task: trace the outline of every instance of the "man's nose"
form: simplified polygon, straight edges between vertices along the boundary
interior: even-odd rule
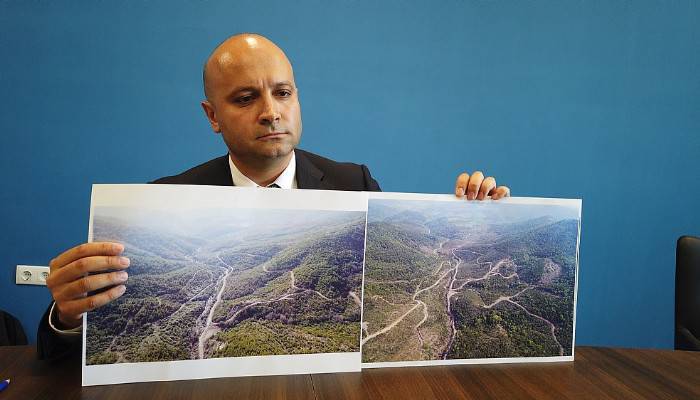
[[[263,125],[272,125],[279,121],[281,116],[278,107],[277,103],[274,98],[274,97],[268,94],[262,97],[262,108],[261,112],[259,116],[259,123]]]

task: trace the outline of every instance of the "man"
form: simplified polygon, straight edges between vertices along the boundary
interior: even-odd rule
[[[281,49],[263,36],[252,34],[241,34],[230,37],[215,49],[204,66],[203,80],[206,99],[201,104],[214,132],[221,134],[228,149],[228,154],[174,176],[162,178],[152,183],[225,185],[363,191],[377,191],[381,189],[365,165],[339,163],[296,148],[300,140],[302,129],[300,106],[291,64]],[[80,329],[82,314],[109,303],[124,294],[129,260],[120,256],[124,249],[119,243],[89,243],[75,247],[59,255],[50,262],[51,272],[46,284],[55,300],[42,319],[39,329],[37,342],[39,357],[54,358],[77,353],[80,347]],[[480,171],[470,175],[463,173],[456,179],[455,196],[481,200],[489,196],[496,200],[510,195],[506,186],[497,187],[493,177],[485,178]],[[88,297],[88,293],[111,286],[108,290]],[[117,270],[113,272],[99,273],[107,270]]]

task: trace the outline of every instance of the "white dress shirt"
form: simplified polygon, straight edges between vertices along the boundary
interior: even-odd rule
[[[56,332],[61,335],[68,336],[72,336],[76,337],[82,334],[82,325],[79,326],[72,329],[61,330],[56,327],[53,322],[55,317],[54,314],[55,306],[55,302],[51,304],[51,309],[49,315],[49,326]]]
[[[294,189],[298,188],[295,174],[296,168],[295,153],[292,151],[292,157],[289,163],[283,172],[279,175],[277,179],[269,185],[275,184],[283,189]],[[235,165],[229,154],[229,167],[230,165],[232,179],[234,186],[245,187],[260,187],[260,186],[242,173]]]

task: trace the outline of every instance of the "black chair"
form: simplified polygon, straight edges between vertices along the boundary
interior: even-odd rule
[[[24,330],[19,320],[10,314],[0,309],[0,346],[27,345],[27,338]]]
[[[700,237],[683,236],[678,239],[676,251],[676,283],[675,306],[675,350],[683,350],[700,351]]]

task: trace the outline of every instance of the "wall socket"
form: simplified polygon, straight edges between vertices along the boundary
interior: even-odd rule
[[[49,267],[41,266],[17,265],[16,270],[16,284],[21,285],[46,285],[46,279],[48,278],[50,270]]]

